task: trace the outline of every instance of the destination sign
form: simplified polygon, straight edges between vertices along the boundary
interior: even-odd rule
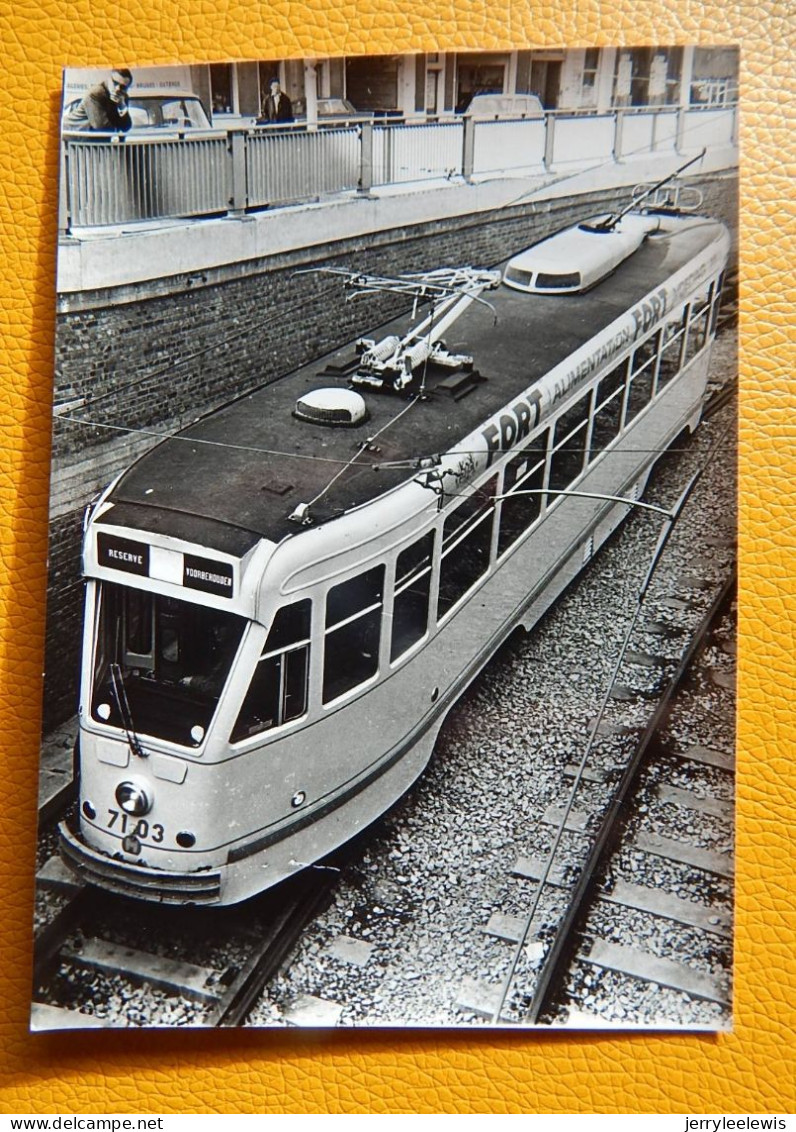
[[[97,557],[99,565],[147,577],[149,573],[149,546],[145,544],[104,533],[98,531],[97,538]]]
[[[140,542],[104,532],[97,531],[97,562],[99,566],[164,581],[180,584],[184,587],[231,599],[234,594],[234,571],[231,563],[188,554],[180,555],[170,552],[177,559],[177,571],[179,571],[179,557],[182,557],[182,577],[170,569],[164,573],[163,564],[157,556],[167,553]]]
[[[233,597],[233,573],[232,564],[193,556],[184,554],[183,581],[183,586],[226,597]]]

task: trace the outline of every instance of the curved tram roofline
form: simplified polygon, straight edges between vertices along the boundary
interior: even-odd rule
[[[317,363],[223,409],[148,453],[103,494],[87,519],[84,554],[87,589],[81,699],[79,825],[61,827],[62,852],[72,868],[90,882],[140,898],[175,903],[234,904],[317,862],[387,810],[422,772],[449,707],[516,626],[532,626],[621,521],[642,491],[655,460],[683,430],[698,425],[730,241],[720,222],[654,208],[645,214],[646,238],[622,265],[585,294],[560,296],[520,293],[488,273],[465,270],[377,282],[429,306],[423,323],[402,316],[384,328],[380,339],[362,339]],[[356,292],[377,284],[352,275]]]

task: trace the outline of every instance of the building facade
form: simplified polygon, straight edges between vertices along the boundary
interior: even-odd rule
[[[443,53],[399,56],[359,56],[332,59],[265,61],[210,66],[202,69],[203,94],[216,115],[256,116],[271,79],[277,77],[301,116],[308,112],[314,99],[345,98],[359,111],[408,119],[441,117],[463,111],[476,93],[536,94],[546,109],[607,111],[622,106],[718,104],[736,100],[739,52],[734,48],[669,47],[585,48],[566,50],[521,50],[501,52]]]
[[[136,70],[135,81],[139,89],[176,82],[199,94],[218,126],[258,117],[271,80],[276,77],[292,101],[296,117],[312,123],[323,113],[324,99],[347,99],[353,109],[380,117],[396,117],[411,121],[443,118],[464,111],[474,94],[536,94],[547,110],[608,112],[616,107],[722,105],[738,100],[738,48],[730,47],[664,46],[660,47],[556,49],[325,58],[252,61]],[[71,72],[65,102],[97,81],[97,71]]]

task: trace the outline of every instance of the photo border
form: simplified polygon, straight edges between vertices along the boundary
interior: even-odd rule
[[[4,707],[0,748],[7,802],[0,840],[7,866],[2,876],[5,989],[1,1099],[6,1112],[671,1112],[794,1111],[783,1061],[788,1055],[795,961],[789,918],[795,892],[787,867],[787,820],[796,789],[787,774],[788,688],[796,669],[786,605],[794,569],[792,537],[794,350],[789,341],[790,313],[777,272],[789,277],[781,214],[790,186],[784,170],[794,155],[785,98],[795,59],[784,6],[771,0],[734,6],[677,2],[665,13],[640,8],[628,0],[579,13],[577,4],[517,4],[500,15],[481,1],[458,0],[452,8],[435,0],[419,15],[403,0],[343,5],[332,12],[319,0],[301,5],[301,26],[290,26],[290,9],[253,14],[251,5],[237,3],[213,13],[193,1],[180,9],[181,38],[163,43],[164,18],[132,8],[123,20],[107,0],[78,0],[66,11],[16,8],[2,20],[8,55],[2,102],[5,129],[4,195],[7,214],[17,214],[3,269],[3,411],[5,444],[2,450]],[[237,1031],[233,1034],[128,1032],[37,1036],[28,1034],[35,813],[44,606],[50,415],[54,323],[58,130],[61,66],[118,59],[135,64],[262,57],[552,46],[565,43],[738,43],[742,44],[741,295],[740,607],[735,1031],[730,1035],[506,1034],[344,1031],[319,1035]]]

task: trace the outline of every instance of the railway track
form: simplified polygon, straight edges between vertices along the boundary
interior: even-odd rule
[[[48,862],[40,882],[59,889],[67,898],[58,911],[37,934],[34,949],[32,1029],[36,1030],[67,1029],[101,1026],[172,1025],[218,1028],[240,1026],[270,978],[285,960],[306,927],[331,898],[339,873],[355,844],[316,867],[307,870],[272,891],[235,909],[155,908],[125,898],[111,896],[71,879],[54,859]],[[117,1003],[125,1004],[120,1014]]]
[[[172,1025],[218,1027],[241,1025],[317,913],[329,903],[343,859],[328,870],[308,870],[284,889],[246,904],[242,915],[202,909],[155,909],[73,884],[52,861],[42,871],[42,882],[69,894],[69,899],[36,939],[33,1027],[40,1030],[102,1025]],[[621,714],[641,702],[649,712],[650,688],[615,682],[609,712],[596,729],[610,748],[601,754],[595,746],[595,766],[581,768],[579,788],[567,813],[552,804],[541,819],[548,832],[563,826],[568,841],[563,863],[518,857],[512,871],[521,884],[537,883],[541,896],[531,918],[493,912],[485,932],[518,948],[523,957],[498,1008],[493,987],[460,997],[459,1009],[502,1023],[543,1022],[567,1017],[575,1025],[600,1024],[599,1016],[574,1003],[589,997],[590,967],[604,977],[673,981],[676,967],[599,936],[586,925],[606,901],[661,918],[686,914],[678,898],[656,890],[653,905],[640,909],[641,887],[624,880],[611,884],[610,848],[643,764],[643,754],[653,745],[676,692],[728,597],[729,580],[713,598],[683,653],[621,778],[617,772],[617,746],[638,730],[637,716],[624,725]],[[640,626],[641,639],[625,656],[630,669],[659,681],[662,667],[673,664],[641,650],[653,641],[677,642],[682,636],[683,598],[671,597],[659,606],[676,622],[648,621]],[[688,845],[653,834],[622,846],[617,852],[656,854],[659,859],[689,861]],[[726,929],[727,915],[694,903],[690,910],[706,932],[721,935]],[[694,977],[691,992],[683,969],[680,993],[695,993],[716,983],[715,1001],[727,1001],[718,979]],[[586,835],[591,848],[581,869],[573,862],[572,844]],[[125,1018],[105,1011],[103,991],[128,1003]],[[657,791],[663,805],[684,805],[681,786]],[[692,852],[690,867],[707,869],[708,853]],[[708,584],[696,576],[683,581],[702,597]],[[675,756],[683,765],[700,758],[693,749]],[[201,941],[201,952],[222,957],[199,962],[195,941]],[[598,822],[587,810],[601,805],[604,817]],[[133,932],[121,929],[135,912]],[[709,752],[702,757],[717,766],[722,762]],[[362,849],[355,844],[348,847],[350,860]],[[569,767],[566,774],[573,781],[579,768]]]
[[[649,830],[650,821],[638,821],[641,804],[647,817],[652,806],[710,815],[726,823],[725,839],[731,837],[732,804],[726,797],[698,792],[690,783],[684,787],[658,781],[650,801],[643,790],[645,760],[661,753],[661,733],[696,659],[724,612],[736,586],[734,572],[722,585],[689,642],[676,669],[615,789],[611,802],[597,824],[588,857],[541,968],[526,1019],[532,1023],[552,1018],[567,996],[574,966],[586,964],[724,1006],[729,1007],[728,979],[696,969],[686,962],[663,957],[637,946],[638,925],[626,932],[635,941],[630,945],[590,932],[586,924],[598,916],[598,905],[607,901],[635,913],[688,926],[695,931],[728,938],[731,922],[724,911],[682,897],[664,886],[652,888],[634,882],[634,871],[620,868],[617,857],[642,854],[715,877],[732,878],[732,857],[678,837],[665,837]],[[698,746],[673,752],[682,767],[709,766],[725,775],[732,773],[730,754]],[[633,812],[635,829],[623,840],[621,831],[629,825],[628,811]],[[621,933],[622,924],[612,924],[611,934]],[[576,1009],[572,1013],[572,1021],[583,1021]]]
[[[275,972],[280,971],[315,914],[330,900],[336,873],[321,879],[313,869],[303,879],[333,881],[288,896],[279,906],[269,897],[251,901],[232,917],[208,910],[156,910],[150,917],[139,903],[68,889],[49,864],[53,876],[41,882],[61,891],[60,908],[37,936],[34,1028],[51,1029],[87,1025],[152,1025],[231,1026],[242,1024]],[[618,964],[634,949],[601,933],[599,918],[607,903],[619,909],[635,879],[621,876],[618,888],[610,891],[610,878],[622,870],[604,860],[579,871],[570,851],[549,872],[538,907],[525,931],[525,918],[516,906],[492,913],[485,933],[516,948],[521,932],[525,940],[504,1008],[497,1009],[495,984],[458,997],[458,1012],[515,1024],[584,1019],[600,1025],[587,1000],[595,986],[607,980],[628,980],[639,977]],[[629,741],[638,731],[663,680],[672,674],[689,613],[710,603],[715,580],[706,577],[695,559],[691,576],[682,575],[673,592],[659,596],[655,611],[641,624],[627,654],[628,672],[614,682],[608,710],[599,730],[604,756],[583,774],[576,803],[565,821],[564,844],[568,850],[587,833],[592,840],[598,830],[583,801],[587,790],[609,805]],[[545,974],[570,892],[576,887],[579,874],[594,878],[557,946],[558,962]],[[530,855],[517,857],[511,874],[526,897],[530,881],[537,884],[544,864]],[[656,852],[627,842],[620,851],[625,855],[653,857],[674,869],[659,832]],[[721,942],[724,937],[714,929],[727,921],[726,912],[708,903],[706,933]],[[714,392],[704,414],[709,418],[722,410],[733,388]],[[558,816],[551,804],[540,825],[548,841]],[[681,766],[704,765],[684,757],[693,744],[671,756]],[[685,807],[671,791],[661,805]],[[105,1007],[106,997],[126,1002],[124,1009]],[[666,919],[665,913],[635,909],[632,913]],[[319,993],[315,1002],[328,1006],[335,995]],[[710,870],[702,869],[704,887],[714,886]],[[544,978],[548,988],[544,996],[536,994]],[[134,909],[135,929],[125,931]],[[659,963],[656,970],[662,978],[667,965]],[[361,941],[341,936],[352,947]],[[331,1025],[340,1014],[327,1016]]]
[[[707,816],[715,824],[711,834],[725,845],[732,840],[732,753],[705,746],[662,741],[678,701],[719,621],[727,617],[735,586],[734,566],[719,583],[698,572],[680,577],[677,595],[657,595],[652,604],[662,619],[642,619],[614,676],[580,763],[566,767],[567,791],[542,814],[537,837],[545,852],[517,858],[511,872],[524,891],[515,891],[511,912],[494,911],[483,931],[513,948],[500,982],[466,980],[458,1010],[498,1023],[600,1025],[606,1021],[577,1002],[595,1002],[589,970],[625,983],[629,980],[670,989],[681,1006],[683,996],[713,1004],[719,1016],[729,1010],[729,896],[715,893],[732,874],[732,857],[683,838],[677,823],[662,836],[652,818],[657,809]],[[652,922],[672,924],[691,932],[684,955],[672,958],[637,945]],[[680,641],[676,663],[653,652],[654,642]],[[715,968],[719,951],[725,961],[720,971],[691,966],[689,956],[710,954]],[[708,769],[719,781],[701,789],[692,787],[693,767]],[[708,893],[708,902],[692,894],[683,899],[684,872]],[[658,759],[678,764],[674,784],[661,777]],[[732,696],[732,676],[720,673],[715,676],[728,700]],[[664,863],[663,876],[645,885],[639,878],[657,874],[651,860]],[[724,547],[727,539],[713,535],[705,543]],[[614,906],[609,917],[602,916],[606,903]],[[649,787],[650,767],[659,780]],[[610,925],[601,932],[601,918]],[[677,1023],[676,1012],[667,1021]]]

